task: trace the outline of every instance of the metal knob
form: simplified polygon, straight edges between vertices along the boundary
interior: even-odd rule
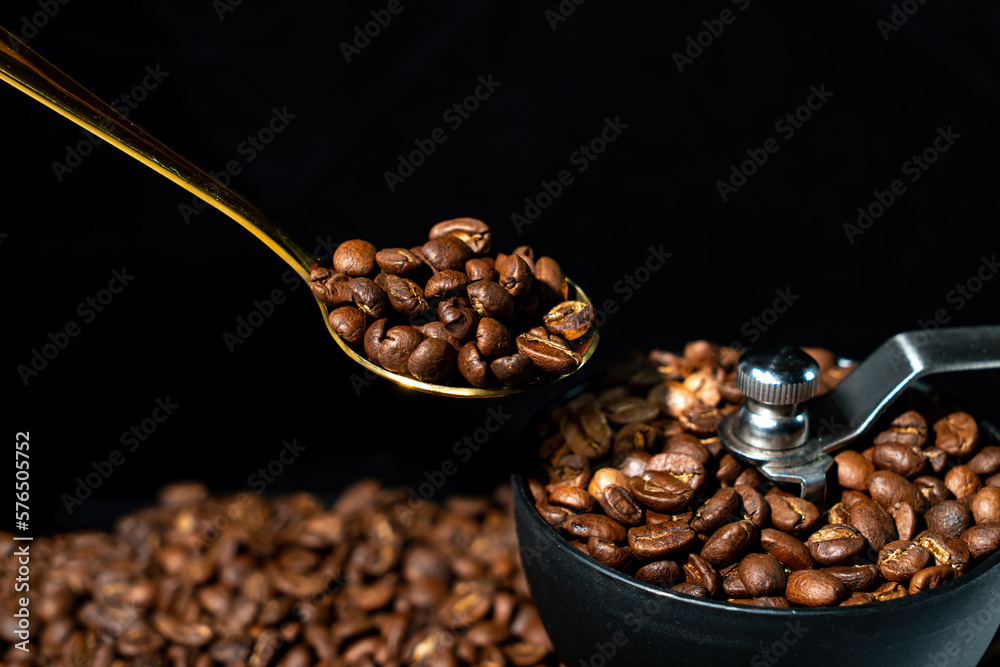
[[[808,400],[817,394],[819,379],[819,367],[816,361],[800,349],[789,346],[782,346],[749,351],[740,358],[737,369],[737,381],[739,389],[746,397],[759,403],[775,406],[793,405]]]

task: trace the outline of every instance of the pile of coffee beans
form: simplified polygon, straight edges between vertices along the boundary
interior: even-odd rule
[[[10,533],[0,534],[0,549],[7,568],[0,577],[0,636],[4,641],[3,664],[104,667],[136,665],[287,667],[397,665],[554,665],[558,663],[531,599],[518,560],[509,486],[501,486],[490,496],[452,496],[441,505],[428,501],[414,502],[404,490],[387,488],[368,479],[351,486],[330,507],[306,492],[271,500],[249,492],[215,499],[199,484],[177,484],[162,490],[160,504],[120,518],[113,533],[85,532],[36,538],[31,544],[31,653],[16,650],[15,585],[17,567]]]
[[[715,433],[722,418],[735,410],[742,397],[736,385],[737,350],[698,340],[687,345],[682,356],[662,351],[631,359],[611,371],[600,388],[580,395],[553,410],[548,421],[538,425],[540,472],[529,484],[540,516],[579,549],[605,565],[635,576],[642,581],[693,596],[766,607],[860,605],[916,594],[958,578],[1000,546],[1000,447],[982,444],[976,421],[966,413],[943,409],[930,396],[908,396],[920,409],[899,409],[890,424],[838,454],[828,478],[827,507],[819,507],[773,484],[726,452]],[[826,349],[806,349],[820,363],[822,392],[834,386],[847,372]]]
[[[469,217],[440,222],[431,228],[428,242],[410,249],[397,247],[380,249],[360,238],[339,244],[329,265],[318,263],[310,267],[311,288],[316,298],[330,308],[330,325],[346,343],[361,347],[369,360],[391,372],[438,384],[464,384],[479,388],[524,385],[575,371],[592,336],[596,314],[588,303],[569,299],[571,288],[558,262],[546,256],[536,258],[532,247],[522,245],[509,254],[490,255],[492,235],[486,223]]]

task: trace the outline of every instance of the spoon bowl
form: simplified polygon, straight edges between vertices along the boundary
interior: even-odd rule
[[[265,215],[263,211],[168,147],[36,53],[10,32],[0,27],[0,79],[109,143],[207,203],[244,227],[286,262],[306,283],[310,282],[309,266],[316,261],[305,249]],[[519,393],[558,382],[572,374],[554,376],[548,380],[519,385],[483,388],[422,382],[412,377],[393,373],[363,358],[338,335],[330,323],[328,307],[317,300],[327,328],[336,343],[350,358],[370,372],[405,387],[431,394],[459,397],[494,397]],[[596,349],[600,334],[595,328],[592,335],[577,351],[581,358],[577,371],[588,361]],[[574,282],[567,281],[574,292],[570,298],[590,304],[590,299]]]

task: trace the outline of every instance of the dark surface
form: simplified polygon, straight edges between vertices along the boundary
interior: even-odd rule
[[[232,183],[308,246],[362,236],[379,245],[416,245],[439,219],[474,215],[492,224],[501,251],[526,242],[557,259],[599,304],[612,301],[594,368],[630,349],[679,348],[689,339],[822,345],[859,358],[895,332],[918,328],[940,309],[952,327],[996,322],[1000,280],[990,280],[967,302],[948,297],[997,252],[997,8],[988,3],[928,3],[885,41],[876,22],[893,12],[888,2],[791,10],[752,1],[744,12],[730,2],[672,10],[587,1],[553,31],[545,14],[558,3],[409,3],[349,64],[338,46],[385,3],[241,3],[222,17],[211,1],[175,3],[76,0],[62,5],[29,44],[107,100],[141,83],[149,66],[169,73],[130,116],[197,163],[216,171],[234,159],[242,169]],[[455,444],[477,432],[500,403],[468,403],[407,394],[381,381],[355,391],[353,366],[331,342],[310,296],[264,246],[221,214],[206,210],[186,223],[179,209],[191,196],[106,145],[59,181],[52,166],[83,138],[81,130],[12,89],[0,88],[0,135],[4,145],[0,194],[0,276],[6,288],[2,320],[6,435],[32,431],[32,532],[105,524],[126,507],[151,501],[156,488],[175,477],[202,477],[221,490],[259,485],[251,475],[278,457],[285,439],[307,449],[263,490],[269,493],[302,488],[330,495],[361,474],[411,485],[447,480],[445,491],[485,489],[506,474],[507,444],[543,396],[524,396],[501,404],[508,422],[476,453]],[[852,245],[842,226],[903,174],[901,165],[950,125],[961,138]],[[781,148],[724,203],[715,184],[772,136]],[[520,235],[510,217],[567,168],[575,181]],[[440,126],[449,138],[392,192],[383,174]],[[736,18],[681,74],[671,56],[729,6]],[[223,337],[275,289],[287,299],[232,354]],[[17,369],[72,320],[81,332],[26,386]],[[61,499],[117,449],[124,462],[70,515]],[[166,397],[181,407],[132,453],[120,437]],[[570,155],[618,116],[628,127],[584,172]],[[123,268],[136,278],[90,323],[76,309]],[[443,115],[490,74],[502,85],[455,130]],[[296,118],[250,163],[239,145],[285,107]],[[774,124],[808,99],[812,85],[834,94],[788,139]],[[996,373],[957,380],[958,392],[987,409],[996,405]],[[9,0],[0,7],[0,24],[20,32],[38,1]],[[651,246],[673,254],[637,291],[623,280],[644,265]],[[777,289],[797,297],[765,332],[753,323],[775,302]]]

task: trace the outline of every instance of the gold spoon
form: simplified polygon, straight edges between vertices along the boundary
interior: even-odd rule
[[[315,259],[259,209],[159,141],[36,53],[11,33],[0,27],[0,79],[106,141],[222,212],[248,230],[293,268],[305,282],[309,282],[309,266]],[[518,387],[480,388],[431,384],[390,372],[360,356],[340,338],[330,324],[326,305],[317,301],[327,328],[334,340],[349,357],[372,373],[409,388],[432,394],[462,397],[492,397],[512,394],[551,384],[570,375],[553,376],[552,380]],[[595,352],[599,336],[596,330],[583,348],[577,350],[581,355],[580,368]],[[569,297],[590,304],[590,299],[574,282],[568,281],[573,292]]]

